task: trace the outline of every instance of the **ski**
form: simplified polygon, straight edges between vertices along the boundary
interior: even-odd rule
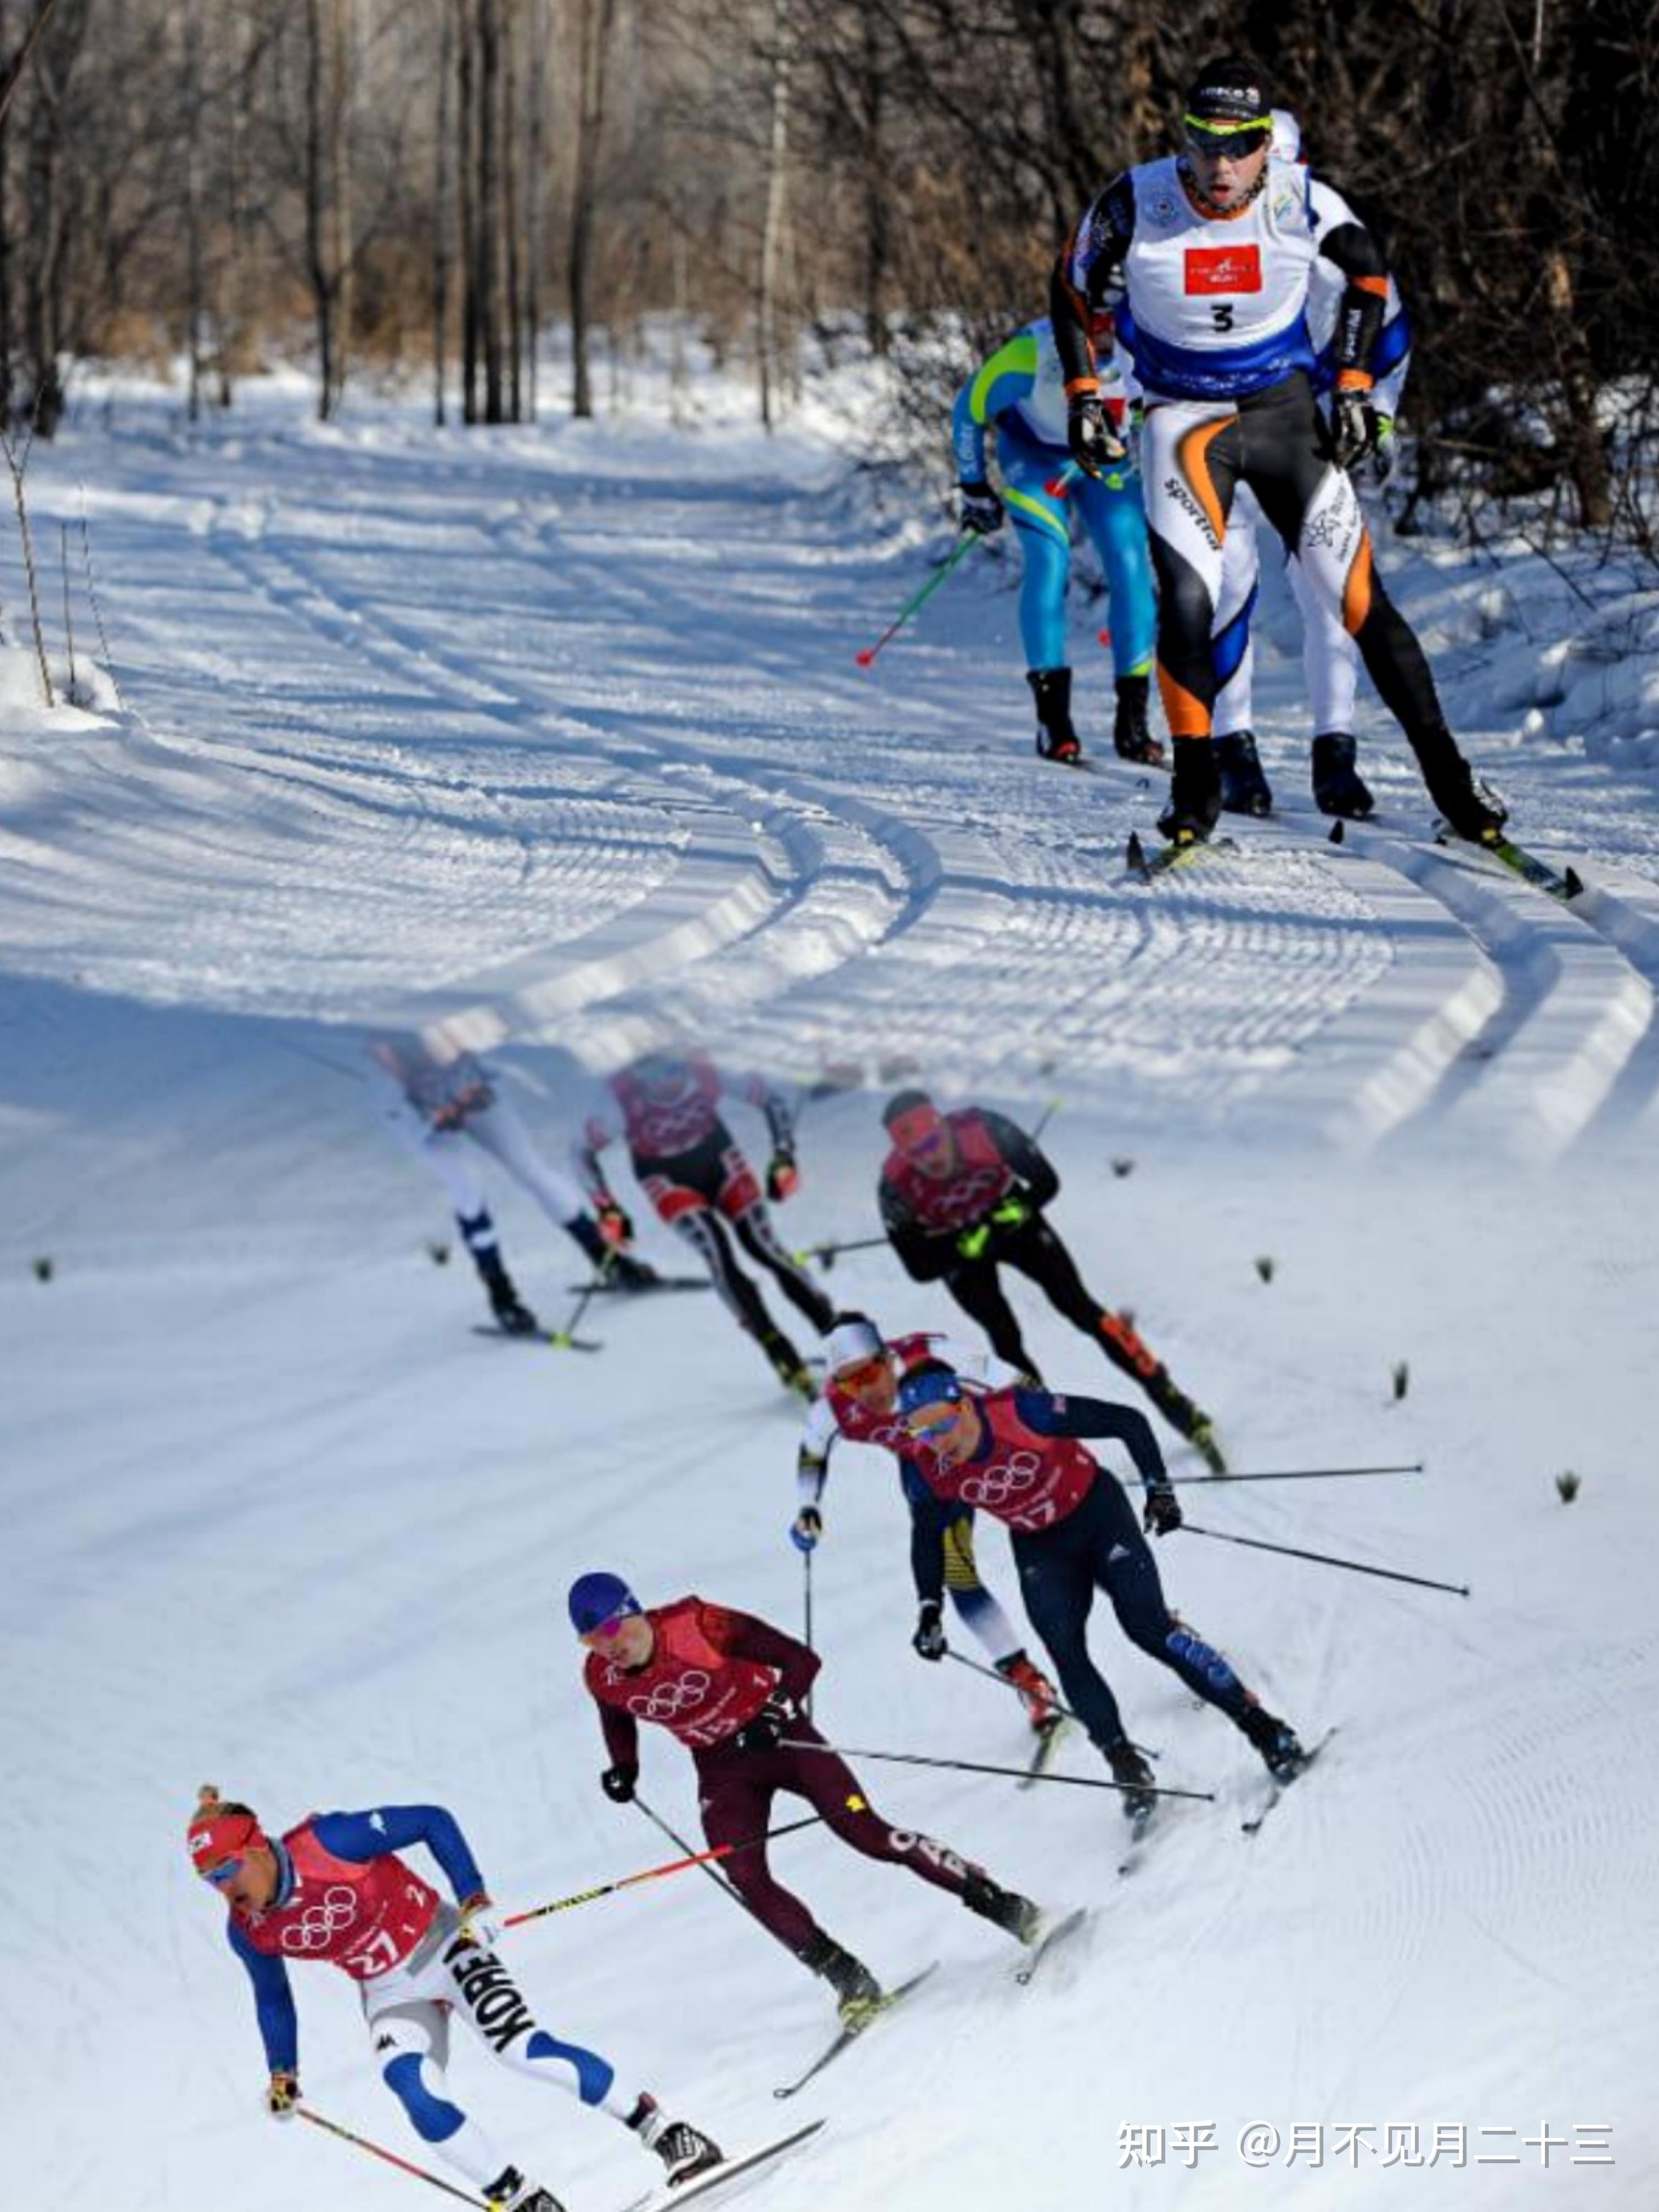
[[[1037,1739],[1028,1761],[1025,1776],[1016,1786],[1023,1790],[1032,1787],[1045,1772],[1051,1763],[1062,1737],[1067,1734],[1071,1724],[1066,1716],[1055,1712],[1036,1733]]]
[[[1131,1832],[1128,1845],[1116,1869],[1119,1877],[1126,1877],[1133,1873],[1144,1857],[1149,1839],[1154,1830],[1156,1810],[1155,1805],[1141,1814],[1131,1817],[1129,1823]]]
[[[804,2072],[790,2082],[774,2088],[774,2097],[781,2100],[793,2096],[855,2042],[869,2027],[895,2007],[936,1970],[937,1962],[933,1962],[884,1993],[857,2025],[843,2026],[837,2035]]]
[[[1125,849],[1125,872],[1148,884],[1159,876],[1196,863],[1210,854],[1237,852],[1236,842],[1227,837],[1206,841],[1193,837],[1158,844],[1149,851],[1137,833],[1132,831]]]
[[[822,2118],[750,2151],[727,2158],[682,2183],[649,2192],[628,2203],[622,2212],[661,2212],[717,2189],[743,2173],[781,2156],[815,2136],[827,2124]]]
[[[1080,1929],[1090,1917],[1087,1908],[1079,1908],[1063,1915],[1040,1933],[1035,1943],[1027,1949],[1014,1973],[1014,1980],[1022,1986],[1030,1985],[1044,1958],[1055,1945]]]
[[[1258,1833],[1267,1816],[1280,1802],[1287,1790],[1294,1786],[1316,1761],[1336,1732],[1334,1724],[1306,1749],[1303,1760],[1295,1775],[1287,1782],[1273,1781],[1266,1799],[1255,1814],[1241,1822],[1241,1832],[1249,1837]]]
[[[570,1294],[643,1296],[660,1291],[695,1291],[712,1289],[712,1284],[707,1276],[676,1275],[667,1276],[658,1274],[650,1281],[630,1283],[608,1279],[565,1286]]]
[[[502,1340],[547,1346],[561,1349],[594,1352],[601,1351],[605,1346],[597,1340],[577,1338],[564,1332],[538,1328],[527,1332],[509,1332],[494,1324],[474,1324],[473,1333],[481,1336]]]
[[[1434,842],[1449,848],[1465,847],[1491,857],[1530,884],[1565,903],[1570,903],[1582,895],[1585,888],[1583,878],[1570,866],[1560,871],[1498,831],[1491,832],[1477,839],[1463,838],[1443,821],[1437,825]]]

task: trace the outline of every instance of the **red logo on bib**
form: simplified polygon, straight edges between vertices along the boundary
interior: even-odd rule
[[[1258,293],[1262,287],[1260,247],[1255,242],[1233,246],[1187,249],[1185,255],[1185,289],[1188,295],[1226,293]]]

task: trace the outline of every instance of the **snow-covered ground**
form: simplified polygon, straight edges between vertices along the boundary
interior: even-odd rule
[[[487,1342],[465,1261],[434,1269],[437,1188],[386,1146],[362,1109],[362,1040],[374,1026],[446,1027],[521,1079],[514,1096],[557,1154],[585,1073],[672,1031],[784,1079],[854,1062],[860,1084],[806,1110],[805,1188],[782,1218],[793,1241],[874,1228],[879,1104],[908,1071],[1032,1118],[1056,1099],[1054,1214],[1090,1277],[1214,1412],[1237,1464],[1428,1462],[1421,1477],[1188,1495],[1194,1520],[1454,1582],[1468,1601],[1179,1535],[1159,1549],[1173,1601],[1309,1734],[1340,1729],[1317,1771],[1247,1841],[1261,1776],[1234,1734],[1127,1648],[1103,1610],[1095,1632],[1133,1729],[1164,1752],[1162,1778],[1209,1790],[1121,1881],[1113,1801],[868,1763],[876,1800],[1047,1899],[1090,1904],[1088,1937],[1032,1989],[1009,1980],[1006,1946],[933,1893],[817,1837],[777,1847],[831,1929],[885,1974],[942,1970],[896,2018],[799,2100],[831,2124],[808,2156],[753,2185],[745,2202],[968,2212],[1098,2195],[1124,2207],[1647,2206],[1653,2201],[1658,1616],[1650,1399],[1659,1233],[1659,812],[1646,603],[1543,562],[1397,545],[1388,567],[1473,750],[1529,845],[1572,860],[1595,886],[1572,910],[1424,841],[1428,811],[1407,757],[1370,722],[1363,763],[1382,801],[1341,850],[1306,796],[1294,614],[1270,592],[1260,672],[1262,751],[1284,809],[1237,851],[1148,890],[1119,865],[1131,827],[1149,828],[1158,792],[1110,761],[1068,777],[1032,758],[1008,580],[971,562],[871,674],[856,650],[942,549],[943,528],[883,505],[826,411],[765,441],[717,390],[687,428],[643,395],[634,416],[605,425],[438,434],[387,400],[325,432],[295,383],[252,388],[230,421],[187,434],[175,400],[113,386],[30,473],[46,614],[62,676],[66,546],[82,710],[42,709],[13,543],[0,562],[0,1328],[5,1346],[0,2199],[115,2200],[161,2212],[409,2204],[420,2185],[264,2117],[254,2030],[241,1973],[188,1871],[181,1827],[209,1779],[288,1821],[311,1808],[434,1797],[458,1812],[500,1899],[526,1905],[653,1862],[663,1840],[601,1795],[562,1595],[595,1565],[632,1577],[649,1600],[694,1589],[798,1625],[791,1407],[710,1297],[606,1310],[601,1357]],[[822,1990],[695,1875],[562,1915],[516,1939],[531,1993],[565,2033],[595,2044],[734,2144],[778,2124],[774,2084],[827,2033]],[[974,1759],[1018,1758],[1019,1722],[962,1670],[923,1668],[908,1650],[912,1603],[898,1496],[886,1462],[843,1448],[816,1574],[820,1717],[845,1742]],[[578,2212],[612,2212],[644,2163],[616,2130],[460,2049],[455,2078],[495,2130]],[[301,1977],[302,2063],[317,2107],[400,2150],[421,2149],[377,2086],[349,1990]],[[496,1178],[509,1261],[550,1319],[578,1276],[571,1249]],[[832,1277],[892,1328],[945,1321],[880,1252]],[[1021,1297],[1057,1383],[1116,1388],[1082,1339]],[[1097,608],[1074,611],[1085,731],[1103,741],[1110,692]],[[688,1768],[665,1737],[647,1749],[646,1789],[678,1827],[695,1823]],[[95,627],[83,562],[84,514],[119,702],[88,671]],[[1389,2156],[1388,2129],[1468,2131],[1436,2164]],[[1126,2128],[1164,2130],[1164,2164],[1123,2165]],[[1323,2166],[1286,2162],[1293,2128],[1322,2129]],[[1005,1544],[985,1531],[987,1571],[1015,1600]],[[1282,2140],[1258,2166],[1238,2148],[1261,2122]]]

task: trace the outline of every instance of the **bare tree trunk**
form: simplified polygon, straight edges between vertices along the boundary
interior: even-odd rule
[[[187,414],[191,423],[198,422],[201,410],[202,329],[205,309],[202,205],[202,137],[204,101],[202,25],[198,8],[191,0],[183,28],[183,91],[185,141],[184,168],[185,207],[188,379]]]
[[[891,252],[888,179],[884,164],[882,126],[884,105],[884,82],[879,26],[874,9],[867,9],[863,17],[863,88],[865,100],[864,212],[864,315],[867,341],[873,355],[883,359],[890,350],[886,307],[886,283]]]
[[[569,258],[569,294],[573,355],[573,414],[579,419],[591,418],[593,412],[590,354],[592,259],[601,139],[605,119],[608,56],[616,10],[616,0],[580,0],[580,67],[575,181],[574,185]]]
[[[15,337],[13,312],[13,253],[11,227],[9,137],[3,124],[0,124],[0,433],[7,430],[10,425],[15,356]],[[0,51],[3,51],[9,33],[7,0],[0,0]]]
[[[319,419],[331,420],[336,381],[333,318],[334,297],[327,266],[325,243],[325,100],[323,0],[305,0],[306,52],[305,73],[305,233],[307,269],[312,293],[319,358]]]
[[[355,0],[331,0],[331,100],[329,116],[329,188],[332,217],[332,281],[335,289],[335,382],[331,413],[335,412],[343,394],[349,363],[356,293],[354,222],[350,161],[354,55],[351,32]]]
[[[776,404],[775,384],[778,368],[777,281],[787,206],[787,164],[791,59],[790,0],[775,0],[773,31],[774,40],[770,132],[768,160],[767,186],[757,299],[757,344],[761,417],[769,432],[775,427]]]
[[[453,153],[451,144],[451,73],[454,64],[454,0],[438,0],[440,20],[432,249],[433,360],[434,422],[441,428],[446,422],[447,336],[453,242]]]
[[[529,0],[530,73],[526,222],[526,420],[536,421],[538,410],[538,369],[541,319],[540,300],[541,261],[543,250],[547,83],[544,55],[549,32],[544,0]]]
[[[477,180],[479,308],[485,373],[485,419],[491,425],[505,419],[501,291],[501,53],[499,0],[478,0]]]
[[[459,32],[457,67],[458,155],[460,250],[463,284],[462,335],[463,421],[471,426],[478,421],[478,383],[480,360],[477,280],[477,216],[475,166],[475,26],[472,0],[457,0]]]
[[[505,249],[505,289],[508,418],[515,423],[523,420],[523,318],[520,225],[520,115],[514,9],[509,6],[503,24],[501,228]]]

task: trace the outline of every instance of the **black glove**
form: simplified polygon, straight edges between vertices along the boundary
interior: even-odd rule
[[[921,1603],[916,1626],[912,1638],[912,1647],[920,1657],[930,1662],[940,1662],[946,1654],[948,1647],[942,1623],[942,1609],[939,1601],[927,1600]]]
[[[958,516],[962,530],[982,536],[993,534],[1002,527],[1005,520],[1005,509],[1000,496],[988,481],[963,482],[958,487]]]
[[[1127,447],[1113,426],[1105,404],[1097,392],[1083,392],[1072,397],[1068,410],[1068,444],[1072,457],[1086,474],[1096,477],[1126,461]]]
[[[810,1555],[822,1537],[823,1523],[821,1513],[816,1506],[809,1505],[801,1508],[790,1528],[790,1538],[796,1548],[805,1555]]]
[[[635,1796],[637,1777],[636,1770],[620,1766],[611,1766],[605,1771],[600,1778],[603,1791],[614,1803],[623,1804],[632,1802]]]
[[[1339,391],[1334,398],[1332,411],[1333,456],[1338,467],[1349,471],[1375,446],[1377,418],[1363,392],[1357,391]]]
[[[782,1202],[791,1197],[799,1187],[799,1174],[792,1148],[780,1144],[775,1150],[769,1164],[766,1177],[767,1195],[773,1203]]]
[[[775,1749],[786,1731],[796,1723],[798,1715],[787,1699],[769,1700],[751,1720],[736,1732],[730,1740],[736,1749],[744,1753],[757,1753]]]
[[[1183,1516],[1180,1503],[1173,1488],[1166,1484],[1154,1485],[1146,1493],[1143,1512],[1143,1527],[1148,1532],[1162,1536],[1177,1529],[1182,1525]]]
[[[266,2109],[272,2118],[283,2121],[290,2121],[298,2107],[301,2094],[297,2074],[290,2070],[279,2069],[271,2070],[265,2094]]]

